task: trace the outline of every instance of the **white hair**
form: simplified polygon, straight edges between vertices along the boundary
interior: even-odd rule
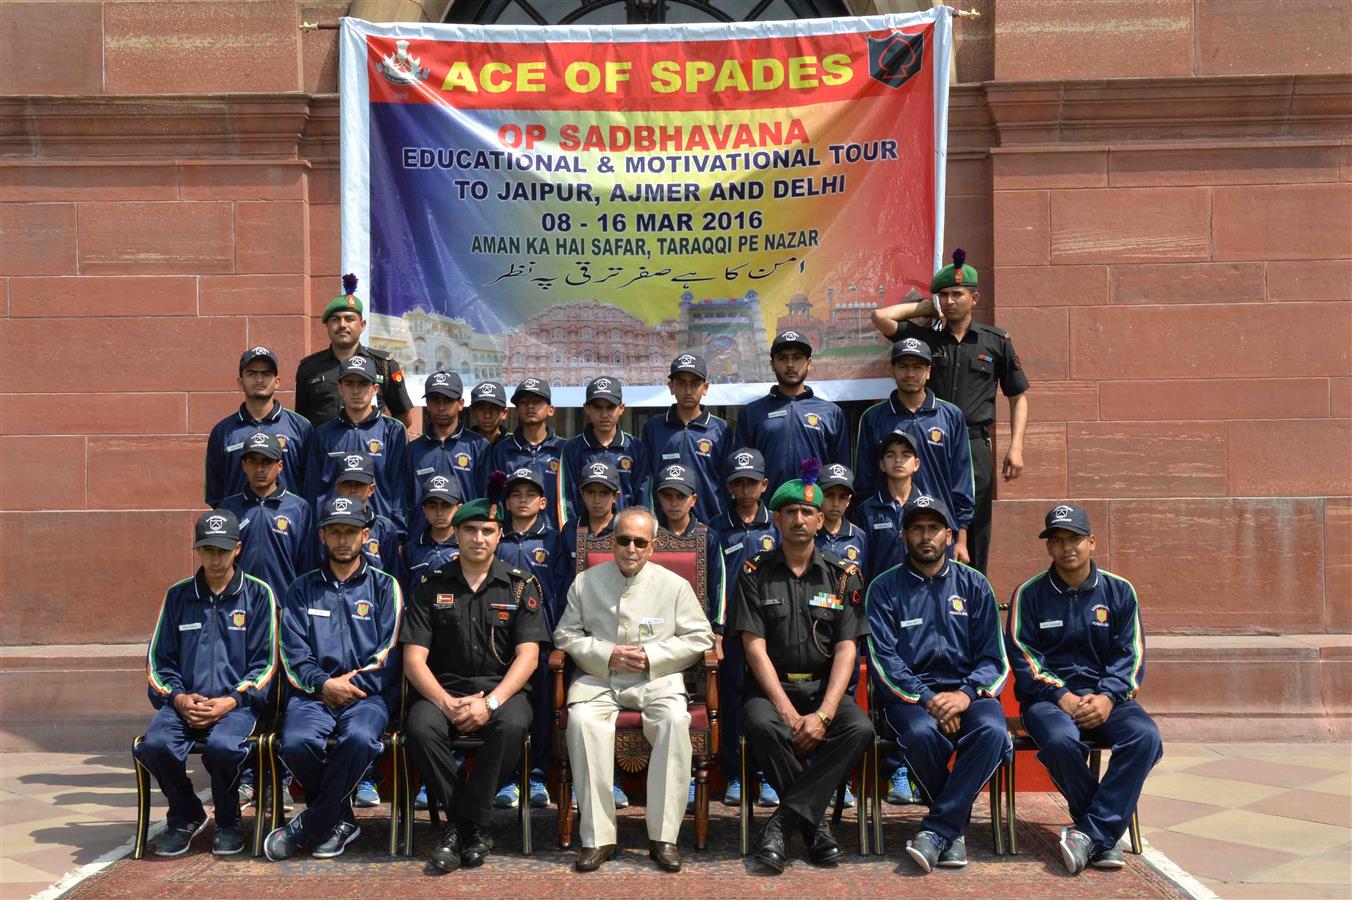
[[[655,513],[650,509],[644,506],[629,506],[618,513],[615,519],[614,530],[619,531],[623,520],[627,517],[640,516],[651,520],[652,539],[656,538],[659,531],[659,524]]]

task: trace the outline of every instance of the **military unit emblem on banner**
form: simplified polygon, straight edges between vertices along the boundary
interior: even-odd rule
[[[378,73],[390,83],[398,85],[413,85],[426,79],[431,72],[428,68],[420,66],[420,58],[412,56],[409,52],[409,40],[397,40],[396,45],[396,52],[381,59],[376,66]]]
[[[897,32],[882,38],[868,38],[870,77],[894,89],[898,89],[920,72],[923,64],[924,33],[909,35]]]

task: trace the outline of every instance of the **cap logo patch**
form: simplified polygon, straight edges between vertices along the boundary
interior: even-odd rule
[[[752,454],[743,452],[744,453],[738,453],[734,458],[736,465],[741,468],[750,467],[753,462]]]
[[[364,357],[357,355],[355,355],[349,358],[348,365],[353,368],[364,369],[366,365],[366,361]]]
[[[919,508],[929,508],[933,506],[935,502],[933,498],[926,495],[920,495],[911,501],[913,506]]]
[[[833,464],[828,467],[828,473],[831,477],[840,478],[844,478],[846,474],[845,466],[838,464]]]
[[[450,484],[449,479],[443,476],[435,476],[429,480],[429,488],[432,490],[447,490]]]
[[[527,390],[537,390],[540,384],[538,380],[531,378],[523,381],[520,386],[520,389]]]
[[[608,378],[598,378],[593,383],[593,389],[597,391],[610,391],[612,383]]]
[[[664,475],[665,479],[683,479],[685,475],[685,467],[678,465],[672,465],[667,468]]]
[[[816,496],[815,491],[816,490],[815,485],[809,484],[804,486],[803,492],[804,500],[810,502],[814,501]]]
[[[332,512],[340,514],[347,514],[352,512],[354,504],[350,498],[335,498],[331,503],[331,508]]]
[[[257,447],[265,447],[268,443],[268,436],[263,433],[255,433],[250,439],[250,446]]]
[[[356,308],[356,298],[352,295],[347,295],[347,306],[350,308]]]
[[[603,477],[607,475],[607,468],[606,464],[599,462],[591,464],[589,471],[592,476]]]
[[[532,479],[534,473],[529,469],[523,467],[513,471],[511,477],[514,479]]]
[[[223,533],[227,522],[226,518],[222,516],[211,516],[206,519],[206,525],[208,530],[212,533]]]
[[[363,463],[363,457],[356,455],[344,456],[344,463],[345,471],[352,471],[361,470]]]
[[[696,359],[693,355],[685,354],[677,358],[678,365],[683,366],[691,366],[695,364]]]
[[[921,348],[921,341],[914,338],[906,338],[901,343],[903,350],[910,351],[919,351]]]
[[[801,336],[796,331],[789,331],[783,333],[780,338],[784,341],[797,341],[801,339]]]
[[[270,354],[269,349],[263,346],[257,346],[252,348],[249,352],[251,354]]]
[[[1054,508],[1052,512],[1054,521],[1070,521],[1073,511],[1071,507],[1066,505],[1061,505]]]

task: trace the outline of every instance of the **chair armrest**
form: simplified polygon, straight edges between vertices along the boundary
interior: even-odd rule
[[[702,662],[701,667],[705,674],[706,684],[706,694],[705,701],[711,717],[716,717],[719,706],[718,675],[718,657],[715,649],[705,651]]]
[[[565,673],[567,658],[563,651],[555,649],[550,652],[548,658],[548,666],[552,674],[552,707],[556,719],[563,708],[566,694]]]
[[[868,667],[866,658],[861,654],[857,657],[859,662],[857,676],[855,696],[856,703],[865,714],[869,714],[872,703],[870,693]]]

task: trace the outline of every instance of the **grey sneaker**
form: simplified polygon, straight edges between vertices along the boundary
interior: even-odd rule
[[[1119,869],[1125,866],[1124,854],[1120,847],[1114,845],[1113,847],[1102,849],[1092,855],[1090,863],[1094,868],[1103,869]]]
[[[933,831],[927,830],[921,830],[912,840],[907,842],[906,847],[907,852],[923,872],[930,873],[937,864],[941,855],[946,848],[943,838]]]
[[[238,792],[239,800],[241,808],[247,808],[253,805],[256,799],[256,786],[252,783],[244,782],[239,785]]]
[[[304,813],[293,819],[284,826],[276,829],[267,836],[264,843],[264,853],[269,860],[278,861],[290,858],[309,844],[304,835],[302,820]]]
[[[966,867],[968,863],[965,845],[965,837],[959,834],[939,856],[938,866],[945,868],[959,868]]]
[[[332,858],[342,855],[346,846],[360,835],[361,830],[354,822],[340,821],[335,827],[329,838],[312,850],[313,858],[324,859]]]
[[[222,828],[218,828],[213,838],[212,851],[213,855],[224,856],[238,854],[243,850],[245,842],[242,829],[238,826],[229,826]]]
[[[176,857],[185,854],[190,847],[192,840],[206,828],[206,820],[202,819],[175,826],[170,826],[161,834],[156,843],[155,855],[163,857]]]
[[[1068,873],[1073,875],[1081,872],[1085,867],[1089,859],[1093,846],[1093,841],[1088,835],[1073,828],[1063,828],[1059,845],[1063,863]]]

